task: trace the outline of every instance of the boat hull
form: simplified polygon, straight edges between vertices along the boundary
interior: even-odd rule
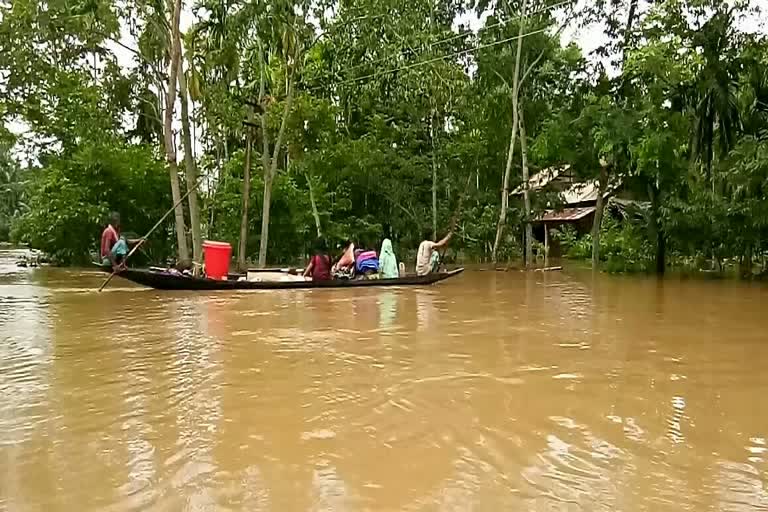
[[[224,281],[186,276],[180,276],[167,273],[141,269],[126,269],[119,272],[117,276],[135,283],[141,285],[161,290],[212,291],[235,290],[263,290],[296,289],[346,288],[369,287],[413,286],[423,286],[433,284],[455,276],[463,272],[463,267],[449,272],[434,273],[423,276],[409,276],[393,279],[351,280],[307,281],[244,281],[228,280]]]

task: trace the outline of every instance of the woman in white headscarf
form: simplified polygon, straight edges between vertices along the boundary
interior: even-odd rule
[[[379,271],[381,279],[395,279],[399,277],[398,265],[396,257],[393,250],[391,239],[384,239],[381,248],[379,255]]]

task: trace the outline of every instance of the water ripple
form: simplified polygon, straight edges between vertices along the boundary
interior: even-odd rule
[[[423,290],[416,289],[215,294],[165,293],[118,283],[105,293],[94,292],[104,275],[92,272],[43,269],[0,277],[0,499],[0,510],[106,510],[113,512],[152,510],[554,510],[558,511],[677,510],[768,511],[766,413],[756,405],[768,390],[768,377],[761,366],[768,356],[761,311],[765,292],[759,288],[704,288],[692,282],[665,284],[662,294],[654,281],[577,274],[469,273],[462,280]],[[698,311],[718,311],[719,320],[700,330]]]

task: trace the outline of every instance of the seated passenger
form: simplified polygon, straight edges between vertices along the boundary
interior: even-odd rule
[[[379,272],[382,279],[394,279],[399,278],[398,264],[393,249],[391,240],[387,238],[383,240],[379,256]]]
[[[327,253],[325,242],[321,239],[317,239],[315,246],[314,254],[312,257],[303,274],[304,278],[311,276],[313,281],[325,281],[331,279],[331,265],[330,258]]]

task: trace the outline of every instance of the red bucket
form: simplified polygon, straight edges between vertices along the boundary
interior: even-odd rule
[[[206,274],[209,279],[226,280],[228,275],[230,259],[231,259],[232,248],[230,244],[225,242],[209,241],[205,241],[203,244],[204,259]]]

